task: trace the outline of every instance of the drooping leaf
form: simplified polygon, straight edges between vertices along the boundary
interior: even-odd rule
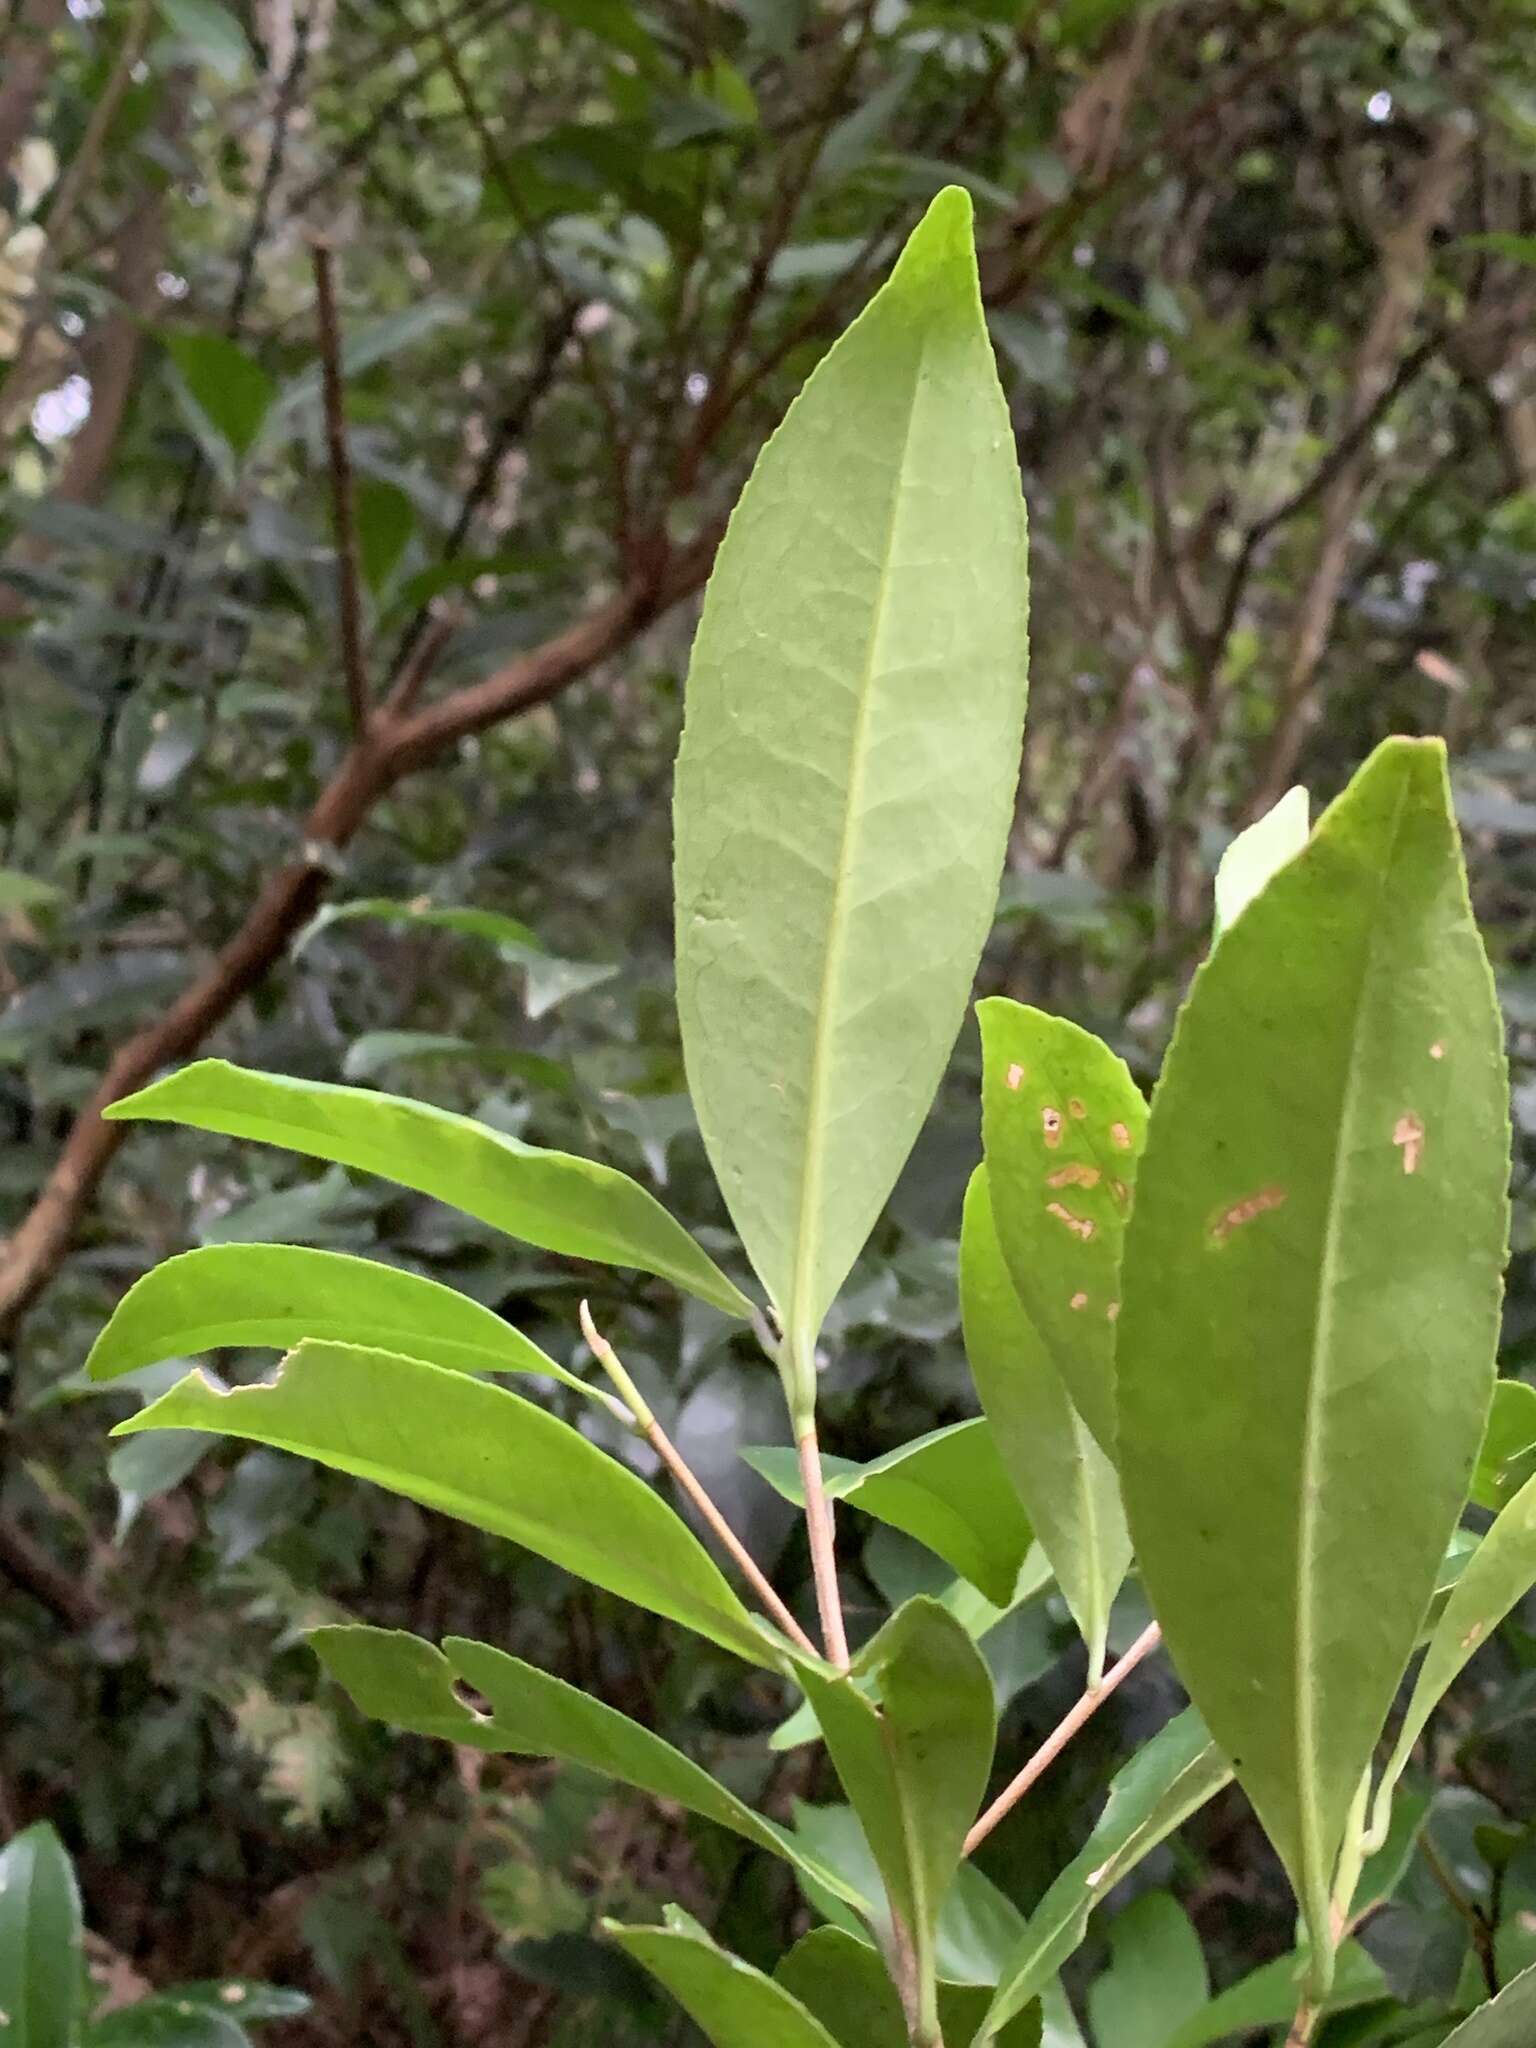
[[[164,1261],[133,1285],[97,1338],[85,1365],[90,1377],[103,1382],[166,1358],[193,1356],[219,1347],[290,1349],[306,1338],[332,1339],[404,1355],[470,1373],[514,1372],[544,1375],[592,1398],[597,1394],[492,1311],[449,1287],[402,1269],[343,1253],[284,1245],[240,1243],[208,1246]]]
[[[17,2048],[74,2048],[80,2009],[82,1978],[80,1902],[72,1864],[51,1824],[39,1823],[13,1838],[0,1855],[0,2008],[7,2016],[5,2038]]]
[[[1089,1987],[1088,2009],[1097,2048],[1166,2048],[1168,2037],[1208,2001],[1208,1981],[1201,1943],[1186,1913],[1170,1893],[1152,1890],[1139,1896],[1108,1927],[1110,1962]]]
[[[1471,1486],[1471,1499],[1475,1505],[1496,1511],[1501,1510],[1536,1472],[1536,1388],[1521,1380],[1501,1379],[1495,1387],[1492,1405]]]
[[[984,1794],[995,1742],[996,1717],[991,1678],[967,1633],[936,1601],[920,1598],[906,1603],[861,1652],[851,1676],[833,1676],[803,1665],[800,1674],[840,1779],[864,1829],[892,1906],[909,1931],[920,1989],[927,2000],[936,1995],[938,1918],[960,1862],[964,1840]],[[853,1680],[873,1678],[880,1692],[878,1709]]]
[[[824,1455],[821,1462],[828,1498],[843,1501],[908,1534],[932,1550],[999,1608],[1011,1601],[1032,1534],[1001,1463],[991,1431],[985,1421],[971,1421],[937,1430],[865,1465]],[[801,1506],[804,1499],[797,1453],[775,1447],[747,1449],[742,1455],[783,1497]]]
[[[158,1433],[118,1446],[108,1459],[108,1476],[118,1495],[118,1512],[113,1539],[120,1544],[134,1525],[144,1505],[176,1488],[191,1472],[217,1440],[213,1435],[196,1432]]]
[[[983,1050],[983,1139],[993,1220],[1013,1286],[1085,1422],[1107,1454],[1114,1450],[1114,1361],[1122,1250],[1146,1123],[1146,1105],[1127,1068],[1100,1040],[1068,1021],[999,997],[978,1005]]]
[[[447,1638],[441,1650],[404,1632],[358,1626],[315,1629],[307,1638],[326,1668],[364,1713],[400,1728],[491,1753],[537,1755],[576,1764],[699,1814],[784,1859],[858,1908],[866,1902],[789,1831],[760,1816],[696,1763],[615,1709],[495,1648],[461,1638]],[[461,1694],[465,1684],[480,1698],[471,1706]]]
[[[879,1955],[873,1948],[839,1928],[826,1925],[803,1937],[775,1968],[775,1980],[794,1995],[825,2027],[841,2048],[908,2048],[909,2037],[898,1993]],[[940,1983],[938,1993],[939,2028],[946,2048],[969,2048],[984,2015],[990,1995],[983,1988]],[[1040,2009],[1031,2007],[1003,2031],[1000,2048],[1040,2048]]]
[[[1049,1352],[1014,1288],[996,1233],[985,1167],[977,1169],[967,1190],[960,1248],[960,1294],[967,1357],[1001,1457],[1090,1652],[1090,1683],[1102,1674],[1111,1606],[1130,1562],[1130,1544],[1114,1468],[1076,1411]]]
[[[1235,837],[1222,855],[1214,882],[1214,933],[1216,937],[1231,926],[1279,868],[1304,848],[1310,829],[1309,797],[1306,789],[1297,785],[1286,792],[1269,810]]]
[[[671,1992],[716,2048],[839,2048],[839,2044],[790,1992],[737,1957],[718,1947],[701,1926],[675,1908],[668,1908],[665,1927],[623,1927],[611,1921],[603,1923],[608,1934]]]
[[[676,786],[678,1000],[689,1081],[706,1145],[734,1219],[786,1332],[786,1376],[797,1415],[812,1404],[815,1338],[916,1137],[952,1046],[992,912],[1016,782],[1027,670],[1025,526],[1012,438],[980,308],[968,197],[951,188],[936,198],[883,289],[829,352],[759,459],[718,554],[693,654]]]
[[[1378,1800],[1389,1799],[1435,1707],[1479,1647],[1489,1639],[1503,1619],[1536,1582],[1536,1481],[1533,1477],[1498,1516],[1449,1593],[1423,1659],[1395,1745],[1381,1778]]]
[[[463,1115],[373,1091],[253,1072],[219,1060],[204,1060],[171,1074],[105,1110],[107,1118],[158,1120],[276,1145],[386,1177],[457,1207],[491,1226],[554,1252],[654,1272],[732,1315],[750,1316],[751,1304],[649,1192],[617,1170],[592,1161],[531,1146]]]
[[[118,1437],[161,1428],[193,1428],[267,1444],[362,1478],[534,1550],[559,1566],[699,1633],[757,1664],[776,1662],[771,1634],[755,1624],[693,1535],[652,1489],[564,1422],[502,1387],[421,1361],[356,1346],[306,1340],[288,1355],[275,1381],[222,1392],[196,1372],[113,1431]]]
[[[1231,1780],[1232,1770],[1215,1746],[1197,1713],[1189,1708],[1155,1735],[1116,1775],[1101,1817],[1083,1850],[1059,1875],[1031,1916],[1015,1954],[1008,1960],[977,2045],[996,2040],[1002,2027],[1045,1987],[1082,1942],[1094,1906],[1172,1831]]]
[[[1536,2035],[1536,1967],[1523,1972],[1503,1988],[1497,1997],[1477,2010],[1445,2039],[1442,2048],[1527,2048]]]
[[[1465,1496],[1490,1397],[1506,1222],[1507,1107],[1500,1016],[1467,898],[1440,744],[1396,739],[1379,748],[1294,858],[1225,934],[1194,982],[1159,1084],[1127,1243],[1118,1349],[1121,1478],[1140,1571],[1181,1676],[1236,1769],[1293,1879],[1317,1941],[1327,1941],[1327,1895],[1347,1815],[1411,1650]]]

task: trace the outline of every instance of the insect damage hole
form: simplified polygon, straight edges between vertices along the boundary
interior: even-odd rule
[[[1047,1205],[1047,1213],[1055,1217],[1086,1243],[1094,1236],[1096,1226],[1091,1219],[1078,1216],[1060,1202],[1053,1202]]]
[[[491,1703],[485,1696],[461,1677],[455,1677],[450,1688],[455,1701],[467,1711],[477,1722],[489,1722],[492,1717]]]
[[[1042,1107],[1041,1116],[1044,1141],[1048,1149],[1056,1149],[1060,1145],[1063,1122],[1061,1112],[1053,1107]]]
[[[1047,1185],[1053,1189],[1074,1185],[1091,1188],[1097,1184],[1101,1177],[1099,1169],[1083,1162],[1071,1162],[1047,1175]]]
[[[1401,1151],[1403,1173],[1411,1176],[1417,1171],[1423,1154],[1425,1132],[1422,1120],[1415,1112],[1406,1112],[1397,1119],[1391,1142]]]
[[[1279,1208],[1287,1198],[1287,1191],[1277,1184],[1263,1189],[1231,1206],[1220,1216],[1210,1232],[1211,1241],[1218,1245],[1225,1243],[1233,1232],[1266,1212]]]

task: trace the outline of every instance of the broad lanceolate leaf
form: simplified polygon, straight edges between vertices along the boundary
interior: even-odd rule
[[[1166,1891],[1152,1891],[1142,1894],[1114,1918],[1107,1931],[1112,1959],[1090,1986],[1087,2005],[1097,2048],[1165,2048],[1170,2035],[1208,2001],[1209,1985],[1200,1939],[1180,1904]]]
[[[838,1927],[824,1926],[803,1937],[775,1969],[775,1980],[812,2012],[842,2048],[909,2048],[909,2036],[898,1993],[877,1951]],[[990,2000],[986,1989],[940,1983],[938,1994],[940,2029],[945,2048],[970,2048]],[[1032,2006],[1008,2027],[1000,2038],[1001,2048],[1040,2048],[1040,2012]]]
[[[1536,1967],[1525,1971],[1508,1983],[1496,1998],[1476,2011],[1446,2038],[1442,2048],[1527,2048],[1536,2036]]]
[[[588,1395],[595,1393],[495,1313],[449,1287],[401,1269],[343,1253],[272,1244],[232,1244],[206,1247],[161,1262],[130,1289],[95,1342],[86,1364],[91,1377],[104,1381],[170,1357],[184,1357],[221,1347],[290,1349],[306,1338],[334,1339],[421,1358],[441,1366],[471,1373],[508,1372],[543,1374]]]
[[[623,1927],[607,1921],[606,1932],[668,1989],[716,2048],[841,2048],[839,2044],[788,1990],[715,1944],[702,1927],[672,1907],[666,1927]]]
[[[757,1664],[776,1663],[772,1634],[754,1622],[692,1534],[652,1489],[567,1424],[503,1387],[386,1351],[308,1340],[287,1356],[275,1381],[222,1392],[196,1372],[116,1428],[115,1436],[160,1428],[206,1430],[271,1445],[365,1479],[531,1549],[592,1583],[689,1627]]]
[[[1190,1708],[1165,1727],[1116,1775],[1100,1820],[1082,1851],[1060,1874],[1031,1916],[1018,1949],[1004,1971],[977,2045],[998,2039],[1003,2025],[1041,1992],[1083,1940],[1093,1907],[1172,1831],[1230,1781],[1232,1769],[1217,1750],[1197,1713]]]
[[[760,458],[718,554],[694,651],[676,785],[678,1000],[689,1081],[707,1146],[737,1227],[786,1329],[787,1377],[797,1410],[810,1407],[816,1334],[912,1147],[952,1046],[992,913],[1016,784],[1027,669],[1025,522],[1011,432],[982,317],[966,196],[951,188],[935,199],[884,288],[825,358]]]
[[[781,1857],[858,1909],[866,1902],[792,1834],[757,1814],[696,1763],[611,1707],[495,1648],[461,1638],[448,1638],[441,1650],[404,1632],[358,1626],[315,1629],[308,1639],[323,1664],[365,1713],[403,1729],[492,1753],[537,1755],[579,1765],[701,1815]],[[481,1703],[471,1707],[460,1694],[463,1683],[473,1688]]]
[[[960,1250],[960,1293],[965,1342],[971,1370],[1001,1456],[1090,1652],[1091,1682],[1102,1674],[1110,1609],[1130,1561],[1130,1545],[1114,1467],[1079,1417],[1042,1337],[1020,1300],[1003,1257],[992,1214],[987,1171],[978,1167],[966,1194]]]
[[[80,1904],[71,1862],[52,1827],[43,1822],[14,1837],[0,1855],[0,2009],[8,2016],[4,2039],[15,2048],[74,2048],[82,1981]]]
[[[1031,1541],[1031,1531],[1000,1459],[992,1431],[984,1421],[970,1421],[935,1431],[865,1465],[824,1455],[822,1465],[827,1494],[909,1534],[935,1552],[1000,1608],[1013,1599],[1019,1572]],[[804,1504],[797,1453],[784,1448],[747,1449],[744,1459],[787,1499]]]
[[[1387,1801],[1436,1705],[1480,1646],[1488,1640],[1503,1619],[1536,1582],[1536,1479],[1532,1479],[1498,1516],[1450,1592],[1423,1659],[1391,1758],[1382,1776],[1378,1800]],[[1385,1817],[1386,1805],[1378,1804],[1378,1816]]]
[[[884,1881],[890,1905],[909,1933],[926,2017],[936,1994],[936,1937],[939,1914],[961,1859],[964,1840],[985,1792],[995,1742],[996,1720],[992,1683],[986,1666],[962,1626],[935,1601],[919,1597],[899,1610],[858,1657],[853,1677],[874,1677],[882,1704],[878,1710],[848,1676],[831,1677],[806,1665],[800,1674],[845,1791],[855,1808]]]
[[[1289,2025],[1302,1999],[1309,1960],[1305,1951],[1275,1958],[1227,1988],[1193,2014],[1161,2043],[1161,2048],[1204,2048],[1242,2038],[1258,2028]],[[1323,2011],[1329,2013],[1377,2003],[1388,1996],[1387,1981],[1378,1963],[1356,1942],[1347,1942],[1340,1948]]]
[[[1232,839],[1218,866],[1214,884],[1215,936],[1230,927],[1280,868],[1304,848],[1309,832],[1309,802],[1307,790],[1298,786],[1287,791],[1266,813]]]
[[[648,1271],[672,1282],[730,1314],[749,1317],[752,1305],[652,1195],[616,1169],[567,1154],[536,1148],[465,1116],[374,1091],[247,1071],[218,1060],[204,1060],[174,1073],[104,1111],[109,1118],[160,1120],[280,1146],[388,1178],[460,1209],[499,1230],[556,1253]]]
[[[1114,1364],[1122,1250],[1146,1123],[1146,1105],[1127,1068],[1098,1038],[1067,1021],[999,997],[979,1004],[984,1061],[983,1138],[992,1211],[999,1242],[1017,1293],[1081,1415],[1107,1454],[1115,1449]]]
[[[1118,1350],[1121,1478],[1140,1570],[1179,1670],[1289,1868],[1318,1941],[1327,1941],[1327,1894],[1349,1809],[1410,1653],[1463,1502],[1489,1401],[1506,1223],[1507,1104],[1500,1017],[1468,901],[1439,743],[1397,740],[1380,747],[1295,857],[1228,930],[1195,980],[1157,1091],[1126,1250]]]

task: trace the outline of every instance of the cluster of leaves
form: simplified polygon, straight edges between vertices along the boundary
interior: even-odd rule
[[[653,509],[684,529],[728,503],[756,442],[945,174],[977,196],[989,309],[1036,529],[1036,659],[1024,795],[982,984],[1069,1011],[1151,1078],[1206,906],[1203,878],[1260,783],[1312,572],[1342,517],[1346,574],[1309,687],[1308,779],[1330,790],[1384,730],[1445,727],[1516,1059],[1517,1208],[1503,1370],[1519,1374],[1529,1345],[1528,1069],[1530,484],[1523,375],[1527,24],[1520,9],[1097,8],[891,7],[827,20],[790,8],[305,8],[192,5],[74,11],[24,0],[0,68],[55,22],[26,157],[0,199],[34,254],[36,333],[2,407],[9,455],[0,771],[4,1221],[20,1223],[108,1055],[234,931],[347,745],[333,626],[305,224],[339,229],[357,513],[370,633],[386,658],[434,592],[465,606],[445,674],[466,680],[564,625],[642,559]],[[386,2039],[621,2025],[640,1995],[572,1926],[569,1889],[631,1918],[636,1893],[729,1900],[718,1932],[762,1962],[797,1908],[761,1854],[734,1862],[665,1807],[610,1807],[545,1837],[547,1904],[488,1921],[473,1903],[547,1778],[475,1777],[377,1740],[315,1683],[300,1634],[347,1609],[428,1634],[493,1635],[710,1759],[747,1795],[815,1790],[805,1750],[765,1767],[750,1737],[775,1713],[712,1656],[486,1542],[261,1448],[230,1464],[191,1437],[131,1438],[114,1452],[114,1503],[78,1368],[121,1287],[164,1252],[249,1238],[371,1254],[469,1292],[582,1375],[570,1313],[583,1287],[657,1413],[794,1600],[805,1557],[793,1516],[733,1456],[775,1432],[772,1382],[729,1321],[663,1286],[518,1252],[481,1225],[371,1183],[143,1126],[50,1292],[12,1343],[4,1456],[0,1561],[27,1589],[0,1602],[5,1826],[54,1811],[78,1848],[94,1918],[154,1976],[303,1970],[342,2039],[364,2008]],[[332,871],[338,899],[394,907],[320,931],[236,1012],[224,1048],[257,1067],[413,1087],[513,1134],[634,1171],[719,1256],[730,1247],[684,1091],[670,1001],[662,792],[676,728],[678,634],[665,622],[555,709],[491,731],[394,791]],[[827,1326],[822,1433],[859,1466],[973,1410],[954,1301],[954,1237],[974,1153],[979,1046],[968,1032],[913,1160]],[[1371,1930],[1395,1990],[1449,1999],[1489,1917],[1503,1975],[1522,1964],[1531,1643],[1517,1612],[1462,1685],[1420,1854]],[[1219,1985],[1290,1942],[1285,1894],[1226,1800],[1148,1868],[1192,1910]],[[1067,1857],[1143,1710],[1116,1697],[982,1856],[1027,1909]],[[1037,1740],[1071,1697],[1076,1632],[1049,1591],[984,1638],[1010,1742]],[[1464,120],[1463,153],[1378,394],[1362,352],[1384,300],[1380,228],[1406,223],[1436,137]],[[843,1516],[845,1596],[870,1619],[962,1566],[951,1533]],[[33,429],[33,401],[81,373],[94,385],[91,431],[60,440]],[[1179,1953],[1152,1912],[1116,1939],[1126,1956]],[[1110,1618],[1112,1655],[1145,1621],[1133,1587]],[[1517,1378],[1500,1397],[1508,1451],[1528,1440]],[[496,1951],[523,1979],[499,2009],[483,1972]],[[439,918],[466,903],[523,927]],[[528,928],[557,978],[534,989]],[[743,393],[721,422],[700,385]],[[850,1499],[896,1497],[877,1472]]]

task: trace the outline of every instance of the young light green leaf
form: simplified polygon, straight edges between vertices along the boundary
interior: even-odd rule
[[[1102,1676],[1110,1611],[1130,1561],[1130,1544],[1114,1468],[1079,1416],[1039,1332],[1022,1305],[1004,1260],[993,1218],[986,1169],[977,1168],[966,1193],[960,1249],[960,1296],[967,1357],[1001,1457],[1090,1652],[1090,1684]]]
[[[690,1531],[650,1487],[567,1424],[505,1388],[418,1360],[351,1345],[306,1340],[288,1355],[274,1381],[223,1392],[195,1372],[113,1431],[117,1437],[160,1428],[207,1430],[285,1450],[362,1478],[533,1550],[564,1569],[698,1632],[757,1665],[778,1662],[773,1634],[753,1621]]]
[[[1219,861],[1214,886],[1214,936],[1229,928],[1281,867],[1304,848],[1310,831],[1308,792],[1297,785],[1286,792],[1267,812],[1233,838]]]
[[[977,2045],[997,2040],[1004,2024],[1040,1993],[1082,1942],[1093,1907],[1155,1847],[1231,1780],[1231,1768],[1217,1750],[1198,1714],[1190,1708],[1162,1729],[1116,1775],[1101,1817],[1083,1850],[1059,1875],[1031,1916],[1017,1950],[1005,1967]]]
[[[1536,2034],[1536,1967],[1523,1972],[1504,1987],[1496,1998],[1480,2007],[1445,2039],[1442,2048],[1528,2048]]]
[[[940,1913],[961,1861],[964,1840],[985,1792],[995,1742],[996,1716],[992,1683],[985,1664],[961,1625],[938,1602],[918,1597],[901,1608],[862,1651],[850,1676],[835,1676],[801,1663],[800,1679],[817,1715],[834,1766],[863,1827],[894,1913],[901,1918],[911,1942],[924,2021],[932,2027],[937,1983],[937,1932]],[[878,1709],[854,1681],[874,1677],[882,1703]]]
[[[1108,1928],[1110,1962],[1089,1987],[1088,2011],[1097,2048],[1165,2048],[1169,2035],[1207,2003],[1209,1986],[1200,1940],[1182,1906],[1167,1892],[1153,1891],[1142,1894],[1113,1919]]]
[[[80,1903],[72,1864],[52,1826],[42,1822],[14,1837],[0,1854],[0,2008],[7,2016],[5,2039],[20,2048],[75,2048],[83,1975],[80,1948],[82,1931]]]
[[[837,2048],[841,2046],[790,1992],[737,1957],[717,1946],[703,1929],[675,1908],[669,1908],[665,1927],[623,1927],[609,1920],[603,1924],[609,1935],[671,1992],[716,2048]]]
[[[825,2027],[842,2048],[908,2048],[909,2036],[897,1991],[879,1955],[872,1947],[838,1927],[824,1925],[803,1937],[775,1968],[775,1980],[794,1995]],[[940,2033],[946,2048],[968,2048],[985,2014],[990,1994],[983,1988],[940,1983],[938,1994]],[[1032,2006],[1004,2031],[999,2048],[1040,2048],[1040,2012]]]
[[[493,1312],[453,1289],[413,1273],[349,1254],[282,1245],[242,1243],[204,1247],[164,1261],[135,1283],[119,1304],[87,1356],[86,1371],[95,1380],[108,1380],[168,1358],[193,1356],[219,1347],[290,1349],[306,1338],[333,1339],[414,1357],[467,1373],[513,1372],[545,1375],[593,1399],[600,1396]]]
[[[1146,1105],[1127,1068],[1099,1039],[1072,1023],[1000,997],[978,1005],[983,1051],[983,1140],[993,1220],[1014,1288],[1082,1417],[1106,1454],[1114,1451],[1114,1361],[1122,1250],[1147,1118]]]
[[[724,1196],[786,1332],[786,1376],[797,1415],[812,1405],[816,1335],[912,1147],[951,1050],[993,910],[1015,790],[1028,667],[1025,525],[1013,440],[980,307],[968,197],[952,188],[936,198],[882,290],[825,357],[758,460],[717,557],[693,654],[676,785],[678,1002],[690,1088]]]
[[[1503,1619],[1536,1582],[1536,1481],[1534,1477],[1497,1517],[1450,1592],[1426,1651],[1390,1758],[1383,1773],[1377,1796],[1377,1815],[1384,1820],[1391,1796],[1435,1707],[1479,1647],[1489,1639]]]
[[[1126,1249],[1118,1349],[1121,1477],[1138,1565],[1181,1677],[1227,1753],[1294,1880],[1316,1942],[1328,1941],[1328,1893],[1348,1813],[1411,1650],[1465,1495],[1491,1392],[1506,1222],[1507,1105],[1500,1015],[1467,898],[1440,743],[1396,739],[1378,749],[1296,857],[1273,877],[1201,968],[1169,1053],[1155,1102]]]
[[[1521,1380],[1503,1379],[1496,1383],[1492,1405],[1471,1486],[1471,1500],[1475,1505],[1495,1511],[1501,1510],[1536,1472],[1536,1388]]]
[[[450,1636],[441,1650],[404,1632],[360,1626],[334,1626],[312,1631],[308,1639],[327,1671],[345,1688],[362,1712],[400,1728],[491,1753],[545,1756],[587,1768],[711,1820],[787,1861],[859,1911],[869,1903],[789,1831],[760,1816],[693,1761],[618,1711],[498,1649]],[[480,1697],[472,1707],[462,1695],[466,1684]]]
[[[158,1120],[276,1145],[385,1177],[459,1208],[493,1227],[555,1253],[644,1270],[671,1281],[729,1314],[749,1318],[752,1305],[650,1193],[615,1169],[581,1158],[529,1145],[468,1117],[380,1092],[248,1071],[219,1060],[203,1060],[167,1076],[103,1111],[108,1118]]]
[[[821,1462],[828,1498],[843,1501],[908,1534],[931,1549],[1000,1609],[1011,1602],[1032,1535],[986,1422],[977,1420],[941,1428],[865,1465],[824,1455]],[[803,1491],[797,1453],[782,1448],[754,1448],[743,1451],[744,1460],[789,1501],[803,1506]]]

